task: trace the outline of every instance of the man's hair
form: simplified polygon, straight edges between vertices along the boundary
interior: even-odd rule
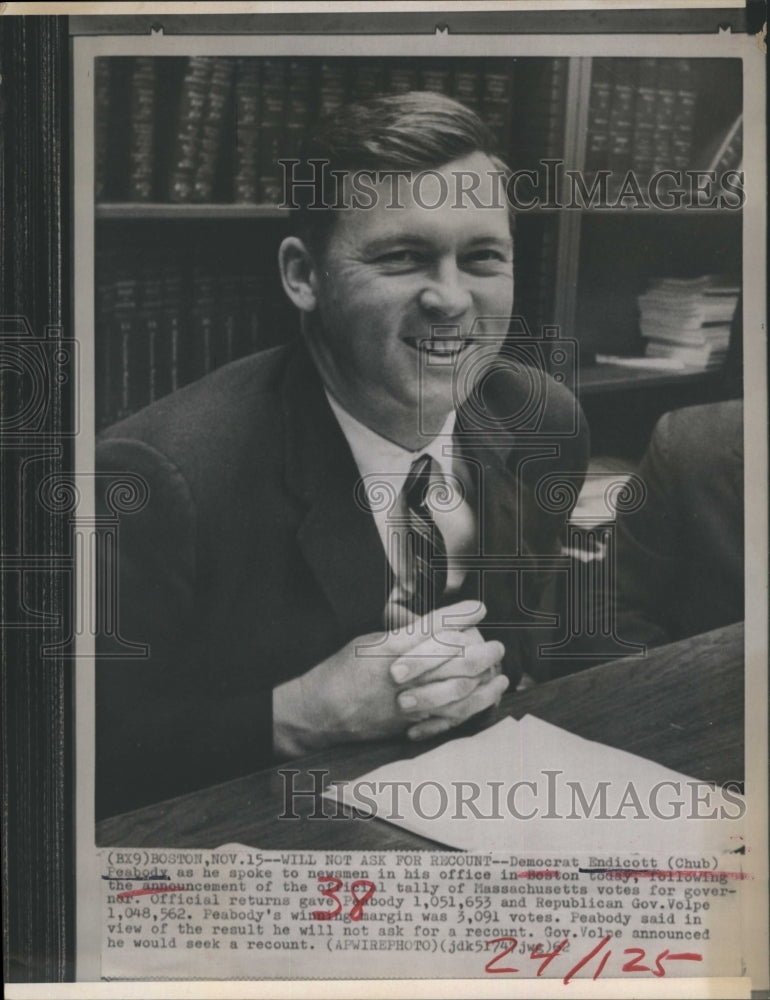
[[[459,102],[436,92],[415,91],[401,94],[380,96],[361,102],[351,103],[324,116],[304,138],[299,154],[300,164],[295,166],[293,176],[297,180],[322,177],[327,199],[333,204],[340,174],[361,171],[377,172],[407,170],[421,171],[440,168],[452,161],[476,152],[488,155],[495,168],[509,176],[510,170],[499,156],[494,135],[477,114]],[[312,250],[322,253],[337,215],[334,209],[310,208],[317,196],[308,185],[298,185],[290,190],[287,182],[286,200],[298,206],[294,222],[298,234]]]

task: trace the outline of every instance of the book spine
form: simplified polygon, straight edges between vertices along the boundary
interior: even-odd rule
[[[155,116],[157,84],[157,60],[151,57],[136,57],[131,79],[131,106],[129,124],[130,137],[129,148],[129,200],[140,202],[152,200],[153,193]]]
[[[347,67],[343,61],[332,59],[325,59],[321,61],[319,76],[318,107],[319,115],[324,116],[332,114],[345,104],[348,97],[348,74]]]
[[[206,96],[213,69],[213,58],[193,56],[189,58],[181,88],[179,109],[169,172],[168,195],[171,202],[184,203],[192,201],[194,177],[199,158],[202,123],[206,102]]]
[[[183,312],[184,288],[182,265],[178,263],[165,265],[162,272],[162,319],[158,366],[159,375],[157,390],[159,396],[174,392],[184,384],[184,376],[181,351],[184,320]]]
[[[481,73],[475,64],[470,61],[462,61],[454,70],[452,82],[452,95],[456,100],[472,110],[479,112],[481,108]]]
[[[213,198],[217,168],[222,152],[224,129],[231,98],[235,65],[231,58],[216,58],[213,62],[209,86],[207,91],[205,107],[201,122],[201,134],[193,183],[192,200],[196,202],[210,202]]]
[[[593,58],[592,67],[587,128],[586,157],[585,169],[592,172],[607,168],[609,141],[609,117],[612,98],[612,80],[609,69],[610,61],[605,58]]]
[[[258,203],[258,184],[259,126],[260,113],[258,64],[254,58],[238,58],[237,63],[234,89],[235,103],[235,143],[233,196],[236,203]]]
[[[193,272],[193,298],[190,313],[191,343],[190,366],[186,374],[186,381],[194,381],[211,372],[216,367],[214,334],[215,288],[213,276],[207,268],[202,265],[195,265]]]
[[[110,352],[112,365],[110,381],[115,405],[114,420],[121,420],[132,413],[132,405],[137,391],[135,385],[138,377],[133,350],[137,323],[137,281],[128,271],[122,269],[117,272],[114,284],[114,306],[111,336],[112,343]]]
[[[675,72],[676,100],[673,117],[672,134],[672,155],[674,169],[685,169],[691,166],[693,147],[693,136],[698,90],[695,69],[691,59],[676,60]]]
[[[631,167],[631,149],[634,115],[635,86],[633,80],[628,76],[627,60],[613,59],[611,69],[613,85],[609,116],[608,168],[613,172],[615,183],[620,183],[622,178]]]
[[[282,170],[278,161],[284,154],[286,133],[285,127],[287,104],[286,79],[286,63],[280,59],[263,59],[261,66],[261,86],[260,90],[261,118],[259,145],[259,197],[263,203],[277,205],[283,201],[282,183],[283,177]]]
[[[286,125],[285,146],[281,154],[286,157],[298,158],[303,137],[306,133],[312,121],[313,115],[314,82],[312,69],[306,60],[290,60],[288,66],[286,105]]]
[[[415,66],[404,60],[394,60],[388,64],[387,83],[388,92],[393,94],[410,92],[417,89],[418,85],[418,72]]]
[[[267,345],[263,342],[261,325],[259,283],[257,278],[251,275],[240,275],[238,279],[238,294],[241,307],[241,327],[242,331],[241,350],[243,354],[255,353]]]
[[[548,124],[547,155],[552,158],[564,155],[564,124],[566,108],[567,59],[557,57],[550,60],[550,86],[548,90],[548,111],[547,118]]]
[[[439,66],[421,67],[419,74],[419,89],[426,91],[430,91],[450,95],[452,87],[451,71],[440,64]]]
[[[239,338],[241,324],[240,319],[240,305],[238,295],[238,279],[236,275],[226,274],[222,278],[218,288],[219,302],[218,309],[221,334],[221,351],[224,363],[228,363],[241,357],[244,353]]]
[[[507,157],[511,148],[513,85],[512,71],[510,67],[498,69],[485,69],[482,78],[482,117],[497,139],[500,150]]]
[[[130,197],[129,191],[131,159],[131,129],[127,125],[131,120],[133,95],[132,78],[134,66],[133,58],[110,58],[110,121],[107,133],[108,158],[106,198],[127,202]]]
[[[162,333],[162,282],[160,272],[160,265],[157,260],[154,265],[150,263],[143,271],[139,284],[139,303],[136,341],[137,345],[136,355],[137,390],[132,401],[132,408],[139,408],[155,401],[163,394],[161,389],[163,382],[162,366],[163,362],[161,345]]]
[[[653,164],[653,139],[655,127],[657,60],[653,58],[643,58],[638,61],[632,144],[632,167],[641,177],[647,177],[651,173]]]
[[[94,170],[95,174],[94,197],[97,202],[104,199],[108,188],[109,134],[111,86],[111,61],[103,56],[95,59],[94,106]]]
[[[384,92],[386,79],[385,70],[385,62],[381,59],[372,59],[362,63],[356,63],[353,70],[350,91],[356,100],[365,100],[380,95]]]
[[[656,91],[655,124],[652,143],[653,147],[653,172],[673,168],[673,149],[672,144],[676,98],[676,89],[675,68],[671,59],[659,59],[658,64]]]

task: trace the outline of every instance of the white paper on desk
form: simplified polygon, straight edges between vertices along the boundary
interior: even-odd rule
[[[735,793],[726,794],[641,757],[582,738],[529,715],[518,722],[510,717],[471,737],[454,740],[410,760],[400,760],[372,771],[352,782],[328,788],[327,796],[445,845],[468,851],[548,851],[565,848],[574,853],[607,854],[656,851],[664,855],[690,850],[699,854],[733,850],[741,845],[742,823],[736,817],[743,814],[743,800]],[[676,814],[675,801],[681,802],[680,818],[657,818]]]

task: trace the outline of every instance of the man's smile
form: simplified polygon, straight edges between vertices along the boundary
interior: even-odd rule
[[[412,337],[404,338],[404,342],[413,349],[435,357],[450,358],[456,357],[475,342],[473,338],[467,338],[438,336],[424,337]]]

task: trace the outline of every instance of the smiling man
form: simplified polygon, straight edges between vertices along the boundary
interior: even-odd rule
[[[306,187],[292,234],[280,246],[279,264],[284,290],[301,314],[301,340],[228,366],[106,431],[97,450],[100,472],[138,472],[150,486],[147,507],[120,523],[119,618],[122,637],[149,644],[147,660],[103,661],[97,671],[97,812],[107,815],[241,775],[259,767],[344,742],[388,738],[423,739],[451,729],[491,708],[524,671],[537,673],[532,625],[548,573],[541,557],[559,554],[566,511],[541,507],[536,487],[558,472],[580,477],[588,457],[585,429],[571,394],[541,372],[533,372],[507,351],[506,339],[513,302],[513,222],[503,197],[505,167],[495,155],[492,138],[473,112],[440,95],[414,92],[350,107],[310,135],[303,154],[323,183]],[[537,434],[520,433],[534,387],[538,406]]]

